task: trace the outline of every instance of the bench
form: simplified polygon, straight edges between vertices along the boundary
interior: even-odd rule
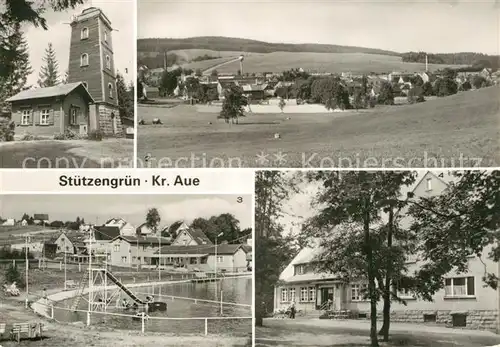
[[[18,323],[13,325],[11,332],[11,339],[20,342],[23,337],[30,339],[37,338],[41,339],[43,336],[43,323]]]
[[[73,288],[77,286],[77,283],[73,280],[67,280],[66,283],[66,287],[69,288]]]

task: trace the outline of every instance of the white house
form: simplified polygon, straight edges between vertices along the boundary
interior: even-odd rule
[[[193,229],[189,227],[183,222],[179,227],[176,232],[177,236],[172,243],[173,246],[179,245],[180,246],[185,246],[206,245],[212,245],[212,243],[208,237],[201,230],[197,229]]]
[[[457,326],[475,329],[495,329],[498,312],[499,298],[497,292],[489,287],[484,287],[482,279],[485,271],[489,272],[498,273],[498,265],[490,260],[471,257],[468,262],[468,271],[462,274],[451,272],[445,278],[444,288],[436,293],[431,302],[419,300],[409,291],[399,292],[398,296],[404,299],[407,305],[393,301],[391,308],[391,316],[393,321],[414,322],[433,322],[450,326]],[[349,311],[360,318],[369,318],[370,304],[364,297],[367,286],[366,280],[361,279],[347,283],[341,278],[333,274],[318,272],[313,264],[316,257],[321,251],[318,247],[306,247],[300,251],[280,275],[280,284],[275,287],[274,298],[274,309],[279,310],[288,307],[292,302],[296,303],[297,308],[311,315],[322,312],[329,311],[336,312]],[[446,174],[436,174],[428,171],[417,183],[412,190],[416,197],[429,197],[441,194],[448,186],[450,179]],[[408,267],[410,272],[418,268],[421,264],[417,256],[407,258]],[[378,308],[381,312],[383,303],[379,301]],[[485,249],[483,254],[487,254],[489,250]],[[404,223],[412,222],[405,219]]]
[[[2,226],[14,226],[15,224],[15,219],[6,219],[2,224]]]
[[[120,235],[129,236],[135,236],[136,232],[136,228],[131,224],[121,218],[112,218],[105,222],[103,226],[110,227],[118,227],[120,231]]]

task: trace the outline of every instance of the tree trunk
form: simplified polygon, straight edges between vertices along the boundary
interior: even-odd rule
[[[371,245],[370,230],[370,216],[369,205],[371,205],[367,197],[365,201],[364,232],[364,244],[366,256],[368,267],[368,286],[370,301],[370,318],[371,324],[370,333],[371,347],[379,347],[378,341],[377,328],[377,302],[375,282],[375,272],[373,260],[373,254]]]
[[[390,293],[391,295],[392,273],[392,258],[388,256],[386,266],[386,277],[384,290],[383,297],[384,302],[383,309],[383,325],[380,331],[379,330],[379,335],[383,335],[383,341],[386,342],[389,340],[390,316],[391,300]],[[394,212],[391,206],[389,213],[388,229],[387,240],[387,246],[390,252],[391,252],[393,233],[393,226]]]

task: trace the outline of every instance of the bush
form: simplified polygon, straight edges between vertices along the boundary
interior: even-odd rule
[[[0,121],[0,142],[7,142],[14,141],[15,129],[15,123],[11,121]]]
[[[69,140],[86,139],[87,137],[87,135],[81,135],[73,131],[68,129],[65,133],[61,134],[60,133],[55,135],[54,134],[54,139],[57,140]]]
[[[31,141],[38,140],[41,139],[37,136],[29,133],[26,133],[21,139],[21,141]]]
[[[25,284],[24,282],[24,278],[21,274],[17,268],[17,265],[13,265],[11,262],[5,272],[5,280],[10,284],[14,282],[16,282],[16,286],[19,288],[23,288]]]
[[[94,130],[90,132],[88,136],[88,139],[94,141],[102,141],[104,136],[102,132],[98,130]]]

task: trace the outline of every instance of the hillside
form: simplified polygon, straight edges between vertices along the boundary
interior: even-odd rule
[[[336,53],[358,53],[377,54],[394,56],[398,56],[400,53],[385,50],[361,47],[323,44],[305,44],[271,43],[247,39],[224,37],[194,37],[190,38],[160,38],[138,39],[137,44],[138,55],[142,52],[159,52],[175,50],[198,49],[206,49],[216,51],[239,51],[259,53],[286,52]]]
[[[360,53],[318,53],[288,52],[275,52],[266,54],[260,53],[253,53],[246,55],[243,64],[244,73],[274,72],[280,72],[294,68],[301,68],[309,72],[322,72],[339,73],[343,72],[362,73],[387,73],[392,71],[409,72],[425,71],[425,64],[417,63],[404,63],[400,57],[383,55]],[[232,59],[227,57],[207,61],[195,62],[187,64],[183,64],[183,68],[198,69],[204,70]],[[234,62],[216,67],[216,70],[220,73],[236,73],[240,67],[238,62]],[[433,71],[447,67],[458,67],[451,65],[429,64],[429,70]]]

